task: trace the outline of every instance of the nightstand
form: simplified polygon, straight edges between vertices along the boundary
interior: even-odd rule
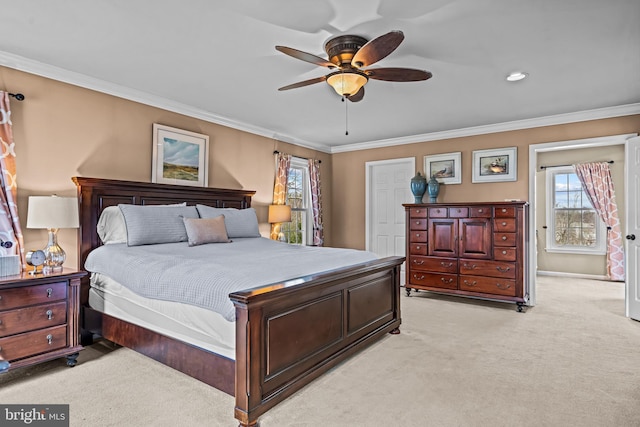
[[[10,369],[27,366],[57,358],[67,356],[67,366],[75,366],[78,354],[82,347],[79,340],[79,307],[80,279],[88,273],[66,269],[61,273],[30,275],[28,271],[16,276],[0,277],[0,358],[10,362]]]

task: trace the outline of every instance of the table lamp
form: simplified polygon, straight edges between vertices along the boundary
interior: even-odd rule
[[[278,240],[282,242],[286,242],[287,241],[285,236],[281,229],[282,223],[291,221],[291,207],[287,205],[269,205],[268,218],[268,222],[272,224],[276,224],[275,230],[278,234]]]
[[[77,197],[59,197],[54,195],[52,196],[30,196],[28,200],[28,205],[27,228],[42,229],[48,229],[48,242],[44,250],[46,258],[42,273],[51,273],[62,272],[62,265],[66,259],[66,255],[63,249],[57,244],[57,233],[60,228],[79,228],[78,203]]]

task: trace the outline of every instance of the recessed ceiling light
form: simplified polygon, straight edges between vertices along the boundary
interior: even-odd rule
[[[521,80],[527,77],[527,74],[523,72],[512,72],[506,77],[507,81],[508,81],[512,82]]]

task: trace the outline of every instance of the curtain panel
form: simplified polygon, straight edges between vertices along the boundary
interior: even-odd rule
[[[592,163],[578,164],[574,165],[574,169],[591,203],[601,219],[602,219],[608,228],[607,239],[607,270],[610,280],[619,281],[624,281],[625,277],[624,252],[621,229],[615,197],[615,193],[609,166],[605,161],[600,163]]]
[[[2,171],[0,185],[0,209],[2,213],[0,217],[0,238],[3,242],[0,246],[0,255],[19,255],[22,268],[26,268],[23,238],[18,215],[17,198],[16,164],[15,145],[13,139],[10,105],[8,92],[0,91],[0,142],[1,148],[0,167]]]
[[[276,174],[273,195],[273,205],[284,205],[286,201],[288,173],[291,161],[291,155],[283,153],[277,153],[276,158]],[[280,224],[271,224],[270,234],[270,238],[274,240],[278,238]]]
[[[323,228],[322,211],[321,186],[320,173],[320,160],[308,159],[308,164],[311,187],[311,197],[313,220],[313,235],[312,244],[315,246],[323,246],[324,240]]]

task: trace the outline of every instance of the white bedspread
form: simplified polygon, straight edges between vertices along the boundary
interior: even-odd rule
[[[85,270],[103,274],[115,280],[136,293],[145,297],[186,303],[216,311],[228,320],[235,321],[235,309],[228,296],[232,292],[284,281],[307,275],[365,262],[376,259],[375,253],[349,249],[289,245],[264,238],[239,238],[230,243],[220,243],[189,247],[187,242],[127,247],[126,243],[103,245],[90,253],[85,264]]]

